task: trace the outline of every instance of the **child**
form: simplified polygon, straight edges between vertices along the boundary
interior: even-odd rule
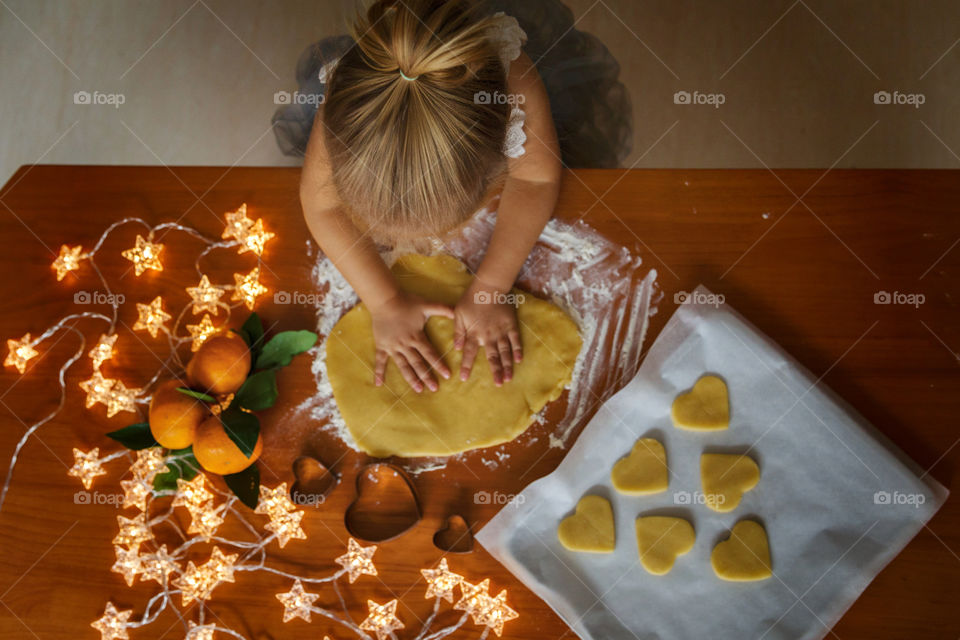
[[[515,19],[468,0],[379,0],[355,23],[352,39],[342,38],[320,44],[343,52],[338,58],[314,48],[310,60],[325,59],[316,77],[324,87],[323,107],[317,111],[307,146],[301,182],[301,199],[307,224],[320,246],[355,289],[371,313],[377,349],[373,382],[382,385],[388,359],[392,359],[415,392],[438,389],[434,372],[446,378],[452,374],[422,329],[433,314],[455,320],[455,347],[463,352],[460,377],[466,380],[482,347],[497,386],[510,380],[523,352],[514,307],[502,302],[556,205],[560,179],[561,155],[547,91],[533,62],[521,49],[528,38]],[[377,242],[386,244],[418,237],[439,236],[463,224],[499,191],[497,222],[490,244],[471,285],[453,309],[401,291],[377,250]],[[628,127],[612,126],[622,142]]]

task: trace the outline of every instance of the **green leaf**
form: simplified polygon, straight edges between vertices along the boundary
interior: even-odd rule
[[[128,448],[132,450],[140,450],[158,446],[159,444],[152,435],[148,422],[146,422],[132,424],[119,430],[107,433],[106,435]]]
[[[232,330],[244,339],[251,351],[254,361],[261,350],[263,342],[264,334],[262,323],[257,313],[252,312],[239,330]]]
[[[201,468],[193,453],[192,446],[184,449],[170,451],[170,455],[174,458],[167,461],[168,471],[155,475],[153,484],[154,490],[158,492],[176,490],[179,477],[188,481],[194,478]]]
[[[256,509],[259,498],[260,476],[258,467],[256,463],[252,463],[247,469],[237,473],[223,476],[224,480],[228,486],[239,499],[247,506],[252,509]]]
[[[301,331],[287,331],[276,334],[263,348],[255,363],[255,369],[264,369],[280,367],[288,365],[294,356],[311,348],[316,342],[318,338],[317,333],[303,330]]]
[[[260,433],[260,425],[258,419],[255,415],[242,411],[239,407],[232,405],[221,413],[220,417],[227,434],[247,458],[251,457]]]
[[[242,407],[252,411],[264,410],[273,406],[278,396],[275,371],[268,369],[253,374],[249,376],[235,394],[234,402]]]
[[[216,402],[215,398],[207,394],[182,387],[178,387],[177,390],[181,393],[196,399],[211,403]]]

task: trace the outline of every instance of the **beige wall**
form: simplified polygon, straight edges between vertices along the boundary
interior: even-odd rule
[[[955,0],[768,0],[746,1],[676,0],[568,0],[581,28],[600,36],[622,63],[622,76],[633,98],[635,141],[629,164],[642,167],[931,167],[960,168],[960,3]],[[24,163],[210,164],[273,165],[293,164],[278,152],[268,125],[276,89],[293,89],[293,66],[302,48],[320,37],[342,32],[351,2],[344,0],[2,0],[0,12],[0,182]],[[73,104],[75,91],[122,93],[126,102],[120,107]],[[719,107],[674,104],[674,92],[722,93],[726,102]],[[873,104],[877,90],[924,95],[923,106]]]

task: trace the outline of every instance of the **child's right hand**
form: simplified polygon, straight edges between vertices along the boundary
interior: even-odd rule
[[[418,296],[401,292],[393,297],[373,307],[368,306],[371,312],[376,350],[374,385],[382,386],[388,359],[392,358],[407,382],[418,394],[424,387],[437,391],[437,383],[430,370],[434,369],[446,379],[450,377],[450,371],[427,337],[423,329],[428,317],[441,316],[454,319],[454,309],[441,304],[428,302]]]

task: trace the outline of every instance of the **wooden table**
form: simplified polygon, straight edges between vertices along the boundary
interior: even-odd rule
[[[956,171],[669,171],[580,171],[566,175],[557,216],[584,221],[637,250],[658,273],[665,296],[647,339],[649,345],[675,308],[674,294],[704,282],[847,400],[936,479],[956,491],[960,450],[957,418],[960,381],[960,180]],[[311,292],[309,236],[299,210],[296,169],[31,166],[21,168],[0,193],[2,338],[39,333],[76,307],[73,293],[97,287],[89,271],[56,282],[50,264],[61,244],[91,246],[110,222],[134,214],[154,223],[180,218],[209,236],[220,236],[223,214],[244,202],[280,236],[267,248],[267,287]],[[66,475],[73,447],[117,449],[103,434],[134,421],[127,413],[107,420],[102,406],[86,411],[77,383],[90,374],[86,359],[68,371],[66,408],[24,447],[0,520],[0,638],[94,638],[89,622],[100,616],[107,598],[139,614],[152,590],[138,585],[129,590],[111,569],[116,509],[110,505],[74,504],[78,481]],[[555,468],[563,454],[541,442],[514,450],[510,462],[496,471],[487,470],[477,457],[415,478],[425,517],[411,532],[381,545],[376,557],[381,579],[363,578],[346,591],[357,621],[366,616],[366,600],[403,599],[398,614],[411,628],[430,611],[419,569],[433,565],[441,555],[430,540],[446,515],[460,512],[478,529],[500,507],[473,503],[475,490],[511,493]],[[840,638],[956,638],[960,633],[960,505],[951,498],[932,521],[879,576],[832,632]],[[342,515],[354,497],[354,478],[365,457],[350,451],[293,409],[316,390],[306,355],[280,374],[281,403],[263,415],[267,442],[265,484],[291,480],[290,462],[307,452],[330,464],[343,480],[322,507],[309,510],[303,522],[310,539],[270,550],[277,567],[319,574],[331,570],[347,539]],[[23,377],[7,367],[0,376],[0,472],[26,427],[57,406],[56,370],[78,347],[77,337],[66,332],[47,344]],[[316,616],[313,625],[297,620],[284,625],[274,593],[288,590],[290,582],[257,573],[217,588],[211,607],[218,618],[252,638],[348,636]],[[479,547],[470,555],[450,557],[451,567],[472,579],[490,577],[493,589],[506,588],[521,618],[507,624],[505,638],[556,638],[573,636],[557,616]],[[173,308],[187,303],[183,287],[196,285],[192,264],[200,244],[181,233],[166,236],[165,271],[136,279],[130,272],[118,289],[127,296],[120,320],[130,327],[137,317],[133,304],[161,294]],[[120,357],[110,368],[130,386],[145,383],[166,343],[121,330]],[[257,311],[281,328],[311,328],[316,324],[312,306],[274,305],[268,295]],[[108,277],[127,270],[119,251],[132,245],[138,229],[131,225],[114,234],[96,260]],[[250,256],[229,252],[204,263],[214,282],[232,282],[231,273],[251,269]],[[131,638],[182,638],[184,629],[169,611],[150,627],[132,632]],[[921,307],[874,304],[876,291],[924,294]],[[122,463],[113,463],[94,489],[117,492]],[[85,320],[78,326],[93,341],[104,324]],[[479,629],[469,625],[455,637],[476,637]]]

